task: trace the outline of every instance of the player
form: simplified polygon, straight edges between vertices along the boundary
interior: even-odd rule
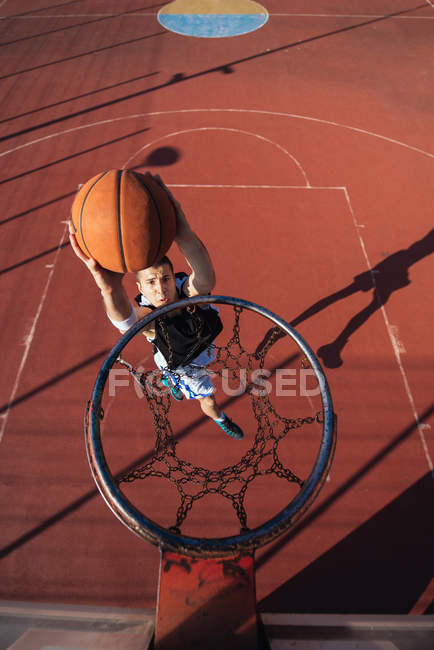
[[[191,269],[190,275],[179,273],[175,274],[170,260],[165,257],[155,264],[136,273],[137,286],[140,292],[136,299],[135,307],[130,301],[123,285],[123,274],[106,270],[97,263],[95,259],[87,257],[79,247],[74,232],[73,224],[69,222],[70,242],[76,256],[86,265],[101,293],[107,316],[115,327],[122,333],[126,332],[137,320],[150,313],[154,309],[167,305],[181,299],[210,293],[215,285],[215,274],[207,249],[191,228],[181,207],[157,174],[155,178],[168,193],[175,207],[176,215],[176,234],[175,241]],[[214,388],[210,375],[205,366],[215,358],[211,347],[202,352],[185,367],[176,368],[176,373],[165,372],[163,376],[163,383],[170,388],[174,398],[180,402],[184,397],[197,400],[204,414],[211,418],[226,434],[235,439],[243,439],[243,431],[218,406],[214,397]],[[156,349],[154,357],[157,367],[164,369],[168,365],[161,351]],[[148,340],[152,342],[156,336],[154,320],[147,329],[143,331]]]

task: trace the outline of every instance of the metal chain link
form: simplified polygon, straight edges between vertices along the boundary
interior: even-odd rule
[[[305,482],[291,470],[283,465],[278,456],[280,442],[291,430],[307,424],[322,423],[320,411],[316,415],[291,419],[280,415],[271,403],[268,396],[252,390],[252,385],[247,385],[246,390],[251,400],[252,411],[256,419],[257,427],[253,445],[236,464],[217,470],[211,470],[193,465],[176,455],[176,442],[169,419],[171,400],[169,393],[155,387],[166,371],[158,370],[139,372],[129,363],[119,357],[118,362],[128,369],[141,388],[153,417],[155,436],[155,449],[153,458],[146,464],[130,471],[119,478],[118,483],[134,481],[151,477],[165,478],[175,485],[180,499],[175,522],[169,529],[178,533],[194,503],[208,494],[219,494],[230,501],[238,519],[242,532],[249,530],[247,524],[247,514],[244,503],[248,487],[258,477],[271,474],[302,487]],[[240,319],[243,307],[233,306],[234,322],[230,340],[223,346],[212,345],[217,356],[212,364],[212,374],[221,376],[229,361],[233,361],[232,376],[241,368],[240,358],[246,362],[247,368],[251,370],[255,361],[262,366],[266,352],[276,340],[282,337],[282,330],[274,327],[260,352],[250,353],[242,346],[240,336]],[[200,487],[193,495],[192,484]],[[168,336],[161,319],[161,320],[163,335]],[[261,467],[266,459],[269,463],[268,468]],[[242,486],[237,490],[237,483]]]

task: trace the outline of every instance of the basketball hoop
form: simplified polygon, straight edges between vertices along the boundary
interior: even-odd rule
[[[294,525],[316,498],[329,472],[335,445],[335,417],[328,384],[320,365],[311,349],[298,332],[276,314],[254,303],[228,296],[197,296],[168,305],[154,311],[131,327],[114,346],[104,362],[98,375],[86,413],[85,429],[88,458],[93,477],[102,496],[111,510],[132,532],[162,549],[162,566],[189,566],[189,575],[195,562],[211,562],[214,568],[229,562],[235,563],[244,575],[250,571],[252,578],[245,581],[248,595],[254,594],[253,556],[256,549],[274,540]],[[232,312],[229,340],[221,346],[221,334],[212,345],[215,359],[208,367],[217,378],[227,370],[232,377],[242,367],[247,373],[264,372],[266,357],[278,340],[286,339],[296,346],[297,356],[302,358],[302,367],[308,368],[317,381],[320,403],[319,410],[308,415],[293,417],[280,414],[267,392],[256,390],[249,378],[244,386],[251,400],[251,408],[257,427],[250,446],[237,463],[222,469],[206,470],[178,456],[176,450],[177,441],[169,419],[170,395],[155,394],[155,378],[161,370],[140,371],[121,356],[129,343],[151,323],[188,307],[205,307],[216,305]],[[155,444],[153,457],[141,467],[135,467],[115,478],[106,459],[101,438],[102,398],[111,370],[116,363],[127,369],[143,392],[153,417]],[[136,507],[120,488],[120,484],[158,476],[168,479],[177,489],[180,501],[173,526],[163,526]],[[232,504],[240,526],[240,533],[221,537],[197,537],[182,533],[182,527],[189,513],[198,501],[210,494],[219,494]],[[294,485],[297,492],[284,507],[266,521],[249,528],[244,499],[249,488],[259,477],[274,475]],[[278,447],[293,431],[312,424],[320,430],[310,472],[302,477],[283,463]],[[254,327],[249,327],[245,337],[240,332],[240,318],[248,313],[266,324],[271,335],[259,346]],[[157,648],[176,647],[163,643],[172,635],[166,632],[160,616],[157,622]],[[163,577],[161,568],[159,611],[164,611],[166,587],[161,588]],[[194,494],[187,492],[184,485],[190,480],[198,486]],[[250,557],[250,569],[239,564]],[[234,484],[242,487],[238,490],[228,488]],[[253,643],[251,633],[245,645]],[[244,647],[238,638],[236,648]],[[215,601],[215,592],[210,597]]]

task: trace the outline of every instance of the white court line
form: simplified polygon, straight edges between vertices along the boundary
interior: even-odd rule
[[[185,188],[216,189],[292,189],[315,190],[344,190],[344,187],[321,186],[303,185],[299,186],[289,185],[278,185],[238,184],[173,184],[171,183],[167,185],[172,188]]]
[[[434,465],[426,442],[424,430],[428,426],[420,421],[414,399],[407,376],[401,360],[401,354],[405,353],[405,349],[401,341],[397,340],[397,333],[396,326],[391,325],[384,305],[381,305],[381,310],[385,325],[403,382],[417,428],[425,457],[433,478],[434,478]],[[339,187],[291,186],[234,185],[170,184],[170,188],[201,188],[224,189],[292,189],[315,190],[339,190],[344,192],[345,197],[359,241],[365,261],[375,283],[375,275],[372,271],[372,266],[369,259],[364,241],[360,231],[363,226],[357,222],[352,206],[347,188],[343,186]]]
[[[201,127],[174,132],[169,133],[156,140],[148,143],[139,149],[129,157],[122,167],[123,168],[127,167],[130,162],[138,155],[147,149],[162,141],[175,136],[207,131],[222,131],[250,136],[256,138],[274,146],[286,155],[295,163],[299,170],[305,181],[306,187],[310,187],[310,183],[304,169],[298,160],[283,147],[277,143],[261,135],[254,132],[250,132],[239,129],[224,127]]]
[[[132,13],[126,12],[128,13],[107,13],[65,14],[50,14],[36,15],[14,16],[4,16],[1,18],[8,19],[34,19],[57,18],[82,18],[105,17],[109,18],[114,17],[126,17],[133,16],[131,17],[146,16],[156,16],[158,12],[140,12]]]
[[[356,127],[318,118],[295,114],[279,112],[254,109],[185,109],[189,111],[199,111],[208,110],[212,112],[216,111],[240,113],[249,113],[283,117],[287,117],[309,121],[346,129],[359,133],[372,136],[390,143],[399,145],[425,155],[434,159],[434,154],[425,151],[421,149],[389,137],[385,136]]]
[[[380,307],[386,328],[394,353],[395,357],[403,382],[417,428],[426,460],[433,479],[434,477],[434,465],[425,439],[424,430],[428,426],[420,421],[413,395],[410,386],[407,375],[401,360],[401,350],[394,335],[394,330],[390,323],[384,304]],[[360,226],[357,222],[352,206],[347,188],[344,188],[345,197],[347,202],[356,232],[367,267],[371,274],[373,284],[376,285],[376,280],[375,275],[372,270],[373,268],[370,262],[362,235],[361,236]]]
[[[391,325],[384,304],[380,307],[385,325],[402,379],[416,425],[422,447],[428,466],[428,467],[434,479],[434,465],[427,444],[424,431],[428,426],[420,421],[415,402],[410,386],[407,375],[401,360],[401,354],[406,352],[402,342],[397,339],[397,330],[396,326]],[[201,188],[224,189],[230,188],[247,189],[292,189],[315,190],[339,190],[344,192],[345,197],[353,222],[367,267],[371,274],[375,286],[375,275],[372,270],[373,268],[369,259],[364,241],[360,231],[363,226],[357,222],[352,206],[347,188],[345,187],[286,186],[234,185],[170,184],[170,188]]]
[[[51,134],[17,146],[11,149],[0,153],[0,158],[6,155],[36,144],[47,141],[47,140],[85,129],[126,120],[176,114],[213,113],[240,113],[257,114],[270,116],[304,120],[335,127],[341,128],[365,135],[368,135],[379,139],[408,149],[434,159],[434,154],[392,138],[352,126],[312,117],[296,114],[268,111],[256,109],[212,108],[206,108],[204,109],[177,109],[135,114],[103,120],[75,127]]]
[[[393,16],[385,14],[386,15],[362,15],[340,14],[318,14],[296,13],[270,13],[269,16],[284,17],[297,17],[320,18],[333,18],[369,19],[375,20],[386,19],[411,20],[422,20],[426,19],[430,20],[434,19],[434,16],[398,16],[400,15]]]
[[[156,17],[158,12],[138,12],[136,13],[102,13],[80,14],[55,14],[16,16],[1,16],[0,19],[7,20],[14,20],[19,19],[21,20],[36,19],[57,18],[65,19],[84,18],[110,18],[117,17],[121,18],[136,17]]]
[[[184,114],[199,113],[249,113],[305,120],[320,124],[347,129],[354,132],[372,136],[384,141],[406,148],[434,159],[433,154],[391,138],[375,133],[354,127],[316,118],[294,114],[250,109],[183,109],[177,110],[161,111],[124,116],[76,127],[52,134],[17,147],[2,153],[0,157],[32,145],[49,140],[49,139],[95,126],[126,120],[154,116],[186,113]],[[414,401],[405,371],[400,360],[399,352],[394,345],[394,339],[391,335],[390,325],[383,305],[382,308],[383,316],[386,326],[403,380],[404,384],[412,409],[429,467],[434,474],[432,467],[432,461],[429,455],[423,431],[426,425],[420,423]],[[357,231],[360,243],[369,269],[371,269],[364,242],[360,234],[360,226],[356,221],[347,192],[343,187],[346,194],[347,200]],[[28,354],[27,350],[19,370],[20,375]],[[54,266],[50,273],[47,289],[54,270]],[[4,425],[0,430],[0,433],[4,431]],[[36,317],[39,318],[39,312]]]
[[[55,255],[54,261],[50,269],[36,313],[32,320],[32,324],[29,332],[26,336],[24,342],[24,350],[9,399],[6,411],[0,415],[0,442],[2,441],[12,406],[15,399],[20,381],[30,350],[34,338],[36,327],[44,305],[57,263],[68,228],[66,225],[60,239]]]
[[[379,19],[418,20],[433,20],[434,16],[406,16],[382,14],[378,15],[370,14],[326,14],[304,13],[294,13],[268,12],[270,17],[296,17],[319,18],[374,19]],[[78,14],[53,14],[37,15],[15,16],[1,16],[0,19],[7,20],[7,19],[14,20],[18,19],[23,20],[33,19],[60,18],[66,19],[77,18],[107,18],[118,17],[122,18],[135,17],[157,17],[158,11],[154,12],[115,13],[100,13]],[[434,7],[430,1],[426,0],[430,7]],[[0,8],[4,5],[0,4]]]

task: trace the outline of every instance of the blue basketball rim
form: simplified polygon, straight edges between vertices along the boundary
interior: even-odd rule
[[[155,310],[132,326],[116,343],[104,361],[95,383],[90,401],[87,406],[84,425],[87,454],[92,474],[99,491],[109,507],[118,519],[138,536],[155,545],[163,546],[167,549],[195,557],[221,557],[239,552],[248,553],[272,541],[293,526],[318,496],[329,471],[333,457],[336,439],[336,417],[333,410],[332,399],[326,378],[320,364],[309,345],[291,325],[269,310],[254,303],[239,298],[217,295],[205,295],[185,299]],[[320,387],[323,410],[323,431],[319,450],[311,472],[297,496],[276,515],[256,528],[231,536],[219,538],[196,538],[172,532],[149,519],[132,504],[119,489],[106,461],[100,436],[101,402],[104,389],[110,370],[122,351],[134,336],[154,320],[174,310],[197,304],[226,304],[255,312],[267,318],[287,333],[297,344],[308,360],[316,376]]]

